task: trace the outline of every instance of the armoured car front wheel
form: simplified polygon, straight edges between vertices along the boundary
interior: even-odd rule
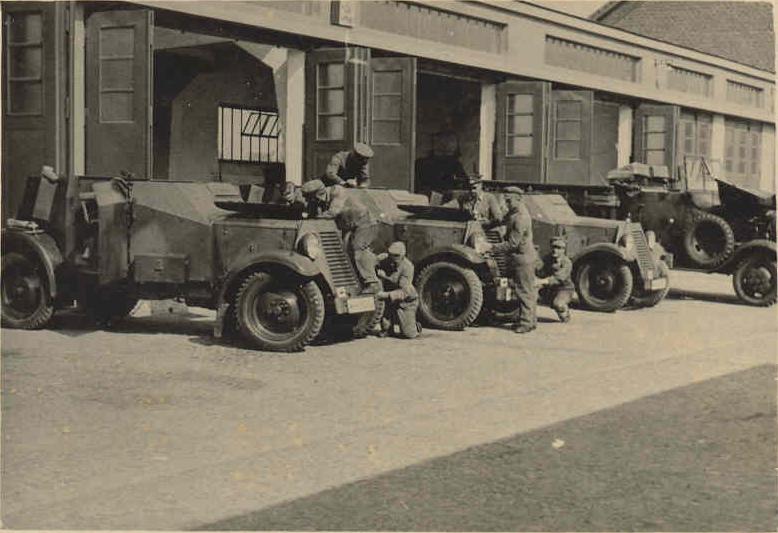
[[[765,255],[756,255],[745,259],[740,262],[733,273],[733,284],[736,294],[742,301],[755,306],[770,306],[776,302],[776,258]]]
[[[43,272],[43,266],[38,259],[20,252],[9,252],[2,255],[2,268],[0,272],[0,280],[2,296],[2,326],[20,329],[35,329],[42,328],[52,318],[54,307],[46,278]]]
[[[449,262],[436,262],[425,267],[418,276],[417,285],[420,296],[419,314],[423,324],[433,328],[447,330],[461,330],[473,323],[480,313],[483,303],[483,286],[477,274],[471,269]]]
[[[666,278],[668,281],[665,287],[659,290],[646,292],[647,291],[636,291],[632,298],[632,303],[637,307],[654,307],[666,297],[670,289],[669,279],[670,281],[670,270],[666,263],[660,260],[657,264],[657,274],[654,278]]]
[[[613,312],[623,307],[630,298],[633,287],[633,277],[629,267],[621,260],[610,257],[594,257],[584,260],[583,264],[578,268],[575,283],[580,301],[585,308],[602,312]]]
[[[251,274],[246,278],[237,292],[234,306],[240,331],[247,340],[259,349],[274,351],[299,351],[318,335],[322,327],[325,315],[325,305],[321,291],[313,281],[293,282],[261,271]]]

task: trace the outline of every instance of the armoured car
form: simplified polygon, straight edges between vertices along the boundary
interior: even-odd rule
[[[379,311],[374,296],[364,294],[344,248],[340,232],[332,219],[304,219],[301,212],[281,206],[247,206],[240,199],[235,186],[217,183],[174,182],[76,176],[65,179],[48,172],[28,180],[25,199],[16,218],[8,221],[2,237],[2,322],[5,327],[29,329],[45,327],[56,310],[75,301],[103,323],[129,313],[137,299],[181,298],[188,303],[217,310],[216,336],[235,326],[255,348],[276,351],[300,350],[318,335],[327,315],[352,323],[359,332],[373,324]]]

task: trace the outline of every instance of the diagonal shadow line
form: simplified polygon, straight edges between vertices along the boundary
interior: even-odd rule
[[[744,306],[749,306],[748,304],[742,301],[734,295],[730,294],[714,293],[701,291],[681,289],[671,288],[671,289],[667,297],[669,299],[690,299],[708,302],[730,304]]]
[[[199,530],[520,531],[774,531],[778,526],[774,505],[776,497],[775,471],[778,442],[776,431],[776,366],[764,365],[633,401],[623,405],[469,449],[249,513],[201,526]]]

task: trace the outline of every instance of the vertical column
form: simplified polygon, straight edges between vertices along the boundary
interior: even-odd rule
[[[712,123],[711,134],[711,155],[709,164],[712,172],[715,174],[723,174],[724,168],[726,148],[725,143],[726,136],[725,133],[725,119],[723,115],[718,114],[714,114]]]
[[[617,166],[621,167],[630,163],[630,159],[632,159],[633,129],[634,121],[632,108],[628,105],[619,105],[618,125]]]
[[[304,156],[303,130],[305,115],[305,51],[289,49],[287,61],[286,92],[286,105],[283,111],[286,118],[285,123],[285,156],[286,180],[296,184],[302,184]]]
[[[69,67],[72,74],[70,81],[70,127],[70,165],[69,172],[78,175],[85,175],[85,83],[85,34],[83,12],[83,5],[74,2],[70,4],[71,14],[71,28],[72,36],[70,53],[71,63]]]
[[[479,168],[479,174],[485,179],[492,179],[493,159],[493,146],[495,139],[496,117],[496,84],[484,83],[481,86],[480,125],[479,152],[478,162]]]
[[[770,124],[762,124],[761,147],[761,155],[760,168],[761,172],[759,188],[768,191],[775,191],[775,179],[776,131],[775,126]]]

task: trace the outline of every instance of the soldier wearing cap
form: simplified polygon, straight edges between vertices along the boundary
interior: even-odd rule
[[[388,254],[379,254],[380,264],[376,275],[384,281],[384,289],[378,293],[377,298],[387,300],[386,313],[381,323],[382,337],[388,334],[394,329],[394,324],[398,324],[401,337],[409,339],[416,338],[422,329],[416,320],[418,305],[418,293],[413,285],[414,271],[414,266],[406,257],[406,249],[404,243],[398,241],[391,244],[388,249]]]
[[[535,283],[535,266],[537,255],[533,241],[531,217],[521,198],[523,191],[517,187],[509,187],[504,190],[508,212],[505,220],[506,228],[505,241],[495,245],[489,244],[486,249],[495,253],[508,252],[515,285],[519,302],[519,320],[513,329],[517,333],[526,333],[536,329],[536,317],[537,289]]]
[[[560,321],[564,323],[569,322],[571,316],[569,305],[573,295],[574,287],[571,277],[572,271],[572,263],[566,254],[566,239],[561,236],[556,236],[551,239],[551,253],[544,259],[537,284],[540,289],[540,297],[556,311]]]
[[[334,154],[326,168],[324,176],[320,179],[327,185],[336,185],[365,188],[370,186],[369,165],[369,161],[373,156],[374,153],[371,147],[364,143],[359,142],[354,145],[352,150],[338,152]]]
[[[475,196],[474,214],[476,219],[480,221],[484,229],[488,230],[498,226],[503,225],[505,214],[497,198],[492,194],[488,194],[483,191],[482,179],[478,176],[473,176],[469,178],[469,183],[471,190]]]
[[[321,180],[316,179],[307,182],[293,192],[287,197],[287,201],[291,204],[302,204],[309,217],[335,217],[342,211],[345,206],[346,200],[346,194],[342,187],[338,185],[330,186],[325,186]]]

